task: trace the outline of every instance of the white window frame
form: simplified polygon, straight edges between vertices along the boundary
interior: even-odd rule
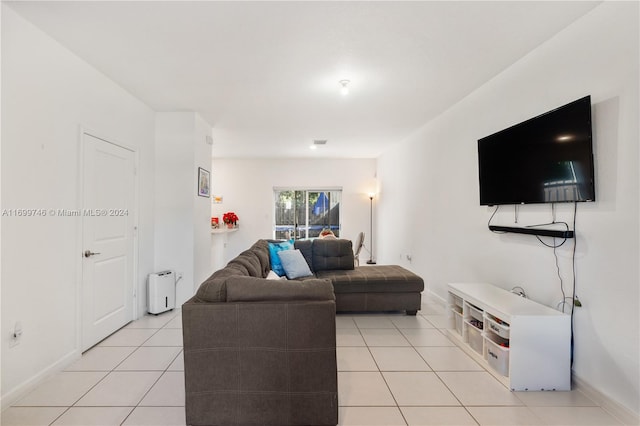
[[[284,191],[301,192],[305,192],[305,206],[309,206],[309,192],[340,192],[340,204],[342,204],[343,198],[343,187],[314,186],[302,187],[277,186],[279,187],[273,187],[273,211],[272,234],[275,240],[277,237],[277,228],[278,224],[276,223],[277,211],[277,194]],[[303,239],[316,238],[314,237],[309,237],[309,209],[305,208],[305,236],[297,239]],[[342,231],[342,208],[340,208],[338,215],[338,228],[340,234]],[[295,209],[295,196],[294,199],[294,204],[293,208]],[[293,238],[296,236],[290,236]]]

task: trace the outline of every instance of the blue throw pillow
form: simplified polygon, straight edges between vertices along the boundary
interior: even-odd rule
[[[293,244],[288,241],[284,241],[279,243],[269,242],[269,249],[271,269],[280,276],[284,276],[285,272],[280,259],[278,252],[285,250],[293,250]]]
[[[304,257],[299,249],[292,250],[281,251],[277,253],[280,259],[285,272],[288,279],[292,279],[310,276],[313,275]]]

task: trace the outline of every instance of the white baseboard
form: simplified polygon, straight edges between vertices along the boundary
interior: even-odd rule
[[[446,308],[447,304],[447,300],[443,298],[428,289],[424,290],[425,295],[429,298],[429,302],[434,302]],[[425,302],[423,299],[423,303]]]
[[[63,370],[82,356],[79,350],[74,350],[57,361],[44,369],[39,373],[4,394],[0,398],[0,405],[2,412],[13,404],[33,390],[38,386],[55,374]]]
[[[610,414],[626,425],[640,425],[640,416],[624,406],[604,394],[577,376],[572,371],[572,379],[573,389],[578,390],[583,393]]]

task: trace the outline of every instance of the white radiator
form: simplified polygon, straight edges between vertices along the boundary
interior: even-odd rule
[[[176,285],[175,274],[173,271],[164,271],[150,274],[148,278],[148,312],[151,314],[158,314],[175,308]]]

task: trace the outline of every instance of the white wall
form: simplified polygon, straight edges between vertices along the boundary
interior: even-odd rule
[[[194,252],[193,273],[194,278],[193,287],[194,293],[199,286],[211,273],[212,262],[211,249],[211,229],[210,220],[212,211],[210,198],[196,196],[194,200],[193,220],[194,226],[194,241],[193,248]],[[198,115],[196,115],[194,131],[194,165],[192,169],[194,174],[192,182],[197,182],[198,176],[198,166],[210,172],[211,171],[212,146],[207,141],[211,141],[212,127]],[[195,193],[197,186],[192,191]]]
[[[2,261],[1,263],[2,255],[2,244],[0,244],[0,308],[2,305]],[[2,343],[0,340],[0,403],[2,400],[2,352],[1,347]],[[2,140],[2,135],[0,130],[0,189],[2,186],[2,162],[1,160],[2,156],[1,152]],[[2,68],[0,65],[0,99],[2,99]],[[0,315],[0,330],[5,330],[2,319],[2,315]],[[0,241],[2,241],[2,222],[0,219]],[[2,22],[2,13],[3,9],[0,5],[0,25]],[[0,40],[0,58],[2,58],[2,48],[1,37]],[[2,116],[2,104],[0,101],[0,117]],[[0,210],[2,207],[2,200],[0,195]],[[2,120],[0,119],[0,129]],[[0,404],[0,409],[2,409],[2,404]]]
[[[165,112],[156,114],[156,167],[155,252],[155,266],[157,271],[170,269],[183,276],[176,286],[176,304],[182,304],[192,296],[199,283],[203,281],[210,269],[211,260],[210,245],[210,216],[211,208],[209,198],[197,196],[198,166],[210,170],[211,146],[206,143],[206,136],[211,134],[211,128],[194,112]]]
[[[154,114],[152,110],[23,19],[3,2],[2,16],[2,209],[25,208],[79,209],[79,145],[80,126],[84,126],[102,136],[136,149],[139,157],[139,261],[138,276],[139,296],[144,296],[145,277],[153,269],[153,196]],[[44,217],[28,218],[2,217],[2,325],[2,401],[3,407],[31,382],[58,368],[79,354],[78,317],[80,248],[78,244],[80,217]],[[6,326],[17,320],[22,322],[24,332],[20,346],[9,348]],[[144,299],[138,298],[138,309],[144,308]]]
[[[367,194],[376,189],[375,169],[376,161],[371,159],[310,159],[273,160],[269,159],[213,159],[213,178],[212,193],[223,196],[223,204],[214,204],[213,215],[222,218],[223,212],[234,211],[239,217],[239,231],[229,234],[227,248],[224,257],[225,262],[249,247],[259,238],[273,238],[274,214],[273,187],[321,188],[326,187],[342,187],[341,219],[342,223],[341,237],[354,240],[362,230],[368,235],[369,225],[369,199]]]
[[[575,312],[575,376],[637,414],[639,410],[639,261],[639,194],[638,3],[605,2],[451,108],[400,145],[379,157],[378,174],[380,185],[380,262],[398,262],[402,253],[412,253],[413,263],[401,262],[424,277],[428,289],[441,297],[446,297],[446,283],[472,281],[490,282],[508,289],[516,285],[523,286],[532,299],[554,307],[562,299],[552,250],[544,247],[534,237],[493,234],[486,229],[492,209],[479,206],[477,155],[477,139],[588,94],[592,96],[593,107],[597,202],[579,204],[577,220],[577,293],[584,306]],[[523,206],[520,210],[520,225],[548,222],[551,218],[550,206]],[[565,289],[571,295],[571,252],[573,240],[558,250]],[[493,223],[513,225],[512,207],[497,215]],[[559,205],[558,220],[572,221],[572,205]],[[403,212],[403,220],[393,222],[399,211]]]

